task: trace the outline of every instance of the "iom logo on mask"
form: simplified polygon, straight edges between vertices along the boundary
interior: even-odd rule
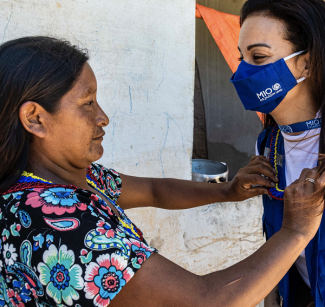
[[[283,90],[280,84],[279,83],[275,83],[271,88],[267,88],[267,89],[259,93],[257,93],[257,97],[259,98],[260,102],[265,101],[270,98],[279,93],[283,91]]]
[[[281,87],[282,86],[278,83],[274,84],[276,85],[272,85],[274,86],[272,87],[274,91],[278,91]]]

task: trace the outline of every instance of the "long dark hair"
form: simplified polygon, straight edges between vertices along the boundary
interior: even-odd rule
[[[60,100],[73,86],[76,80],[80,74],[83,66],[88,59],[87,53],[70,44],[69,42],[49,37],[38,36],[36,37],[26,37],[6,42],[0,46],[0,192],[6,191],[11,185],[17,181],[26,167],[28,156],[29,145],[32,140],[32,136],[23,128],[19,118],[19,110],[22,104],[27,101],[33,101],[38,103],[47,111],[54,114],[58,109]]]

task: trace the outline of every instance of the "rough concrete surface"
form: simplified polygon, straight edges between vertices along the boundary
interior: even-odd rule
[[[224,269],[248,257],[260,247],[265,241],[262,232],[262,224],[261,220],[263,208],[261,198],[257,197],[240,203],[217,203],[194,209],[179,211],[169,211],[153,208],[128,210],[127,214],[141,229],[144,233],[144,235],[150,245],[158,249],[161,254],[186,269],[194,273],[201,275]],[[263,306],[262,302],[259,307]]]

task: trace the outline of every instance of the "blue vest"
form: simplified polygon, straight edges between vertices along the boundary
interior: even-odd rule
[[[316,307],[325,307],[325,222],[323,220],[319,229],[315,237],[308,245],[306,249],[306,258],[308,273],[311,284],[311,293],[314,298]],[[282,200],[277,200],[268,195],[263,195],[263,204],[264,208],[263,221],[263,231],[266,235],[267,240],[281,229],[283,218],[283,208],[284,204]],[[297,291],[297,272],[292,267],[279,284],[280,299],[283,307],[293,307]],[[284,190],[286,186],[285,169],[285,164],[284,141],[281,133],[279,134],[278,144],[277,167],[279,171],[278,176],[280,181],[279,186],[280,190]],[[269,157],[271,140],[271,132],[274,126],[272,126],[265,130],[258,136],[257,147],[261,155],[264,154],[267,158]]]

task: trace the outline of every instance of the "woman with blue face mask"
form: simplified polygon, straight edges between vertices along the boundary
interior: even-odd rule
[[[325,169],[324,156],[320,155],[325,153],[325,4],[323,0],[248,0],[243,6],[241,14],[241,30],[239,42],[239,50],[241,54],[241,62],[237,71],[231,79],[246,110],[257,111],[264,114],[264,130],[257,139],[257,155],[264,155],[269,159],[278,176],[279,180],[275,188],[271,188],[268,195],[263,196],[264,213],[263,218],[263,226],[267,240],[280,230],[283,218],[284,189],[297,179],[304,169],[319,166],[320,175]],[[316,235],[275,289],[270,293],[265,302],[266,307],[275,306],[296,307],[325,307],[325,222],[323,222]],[[314,182],[307,177],[307,181]]]

